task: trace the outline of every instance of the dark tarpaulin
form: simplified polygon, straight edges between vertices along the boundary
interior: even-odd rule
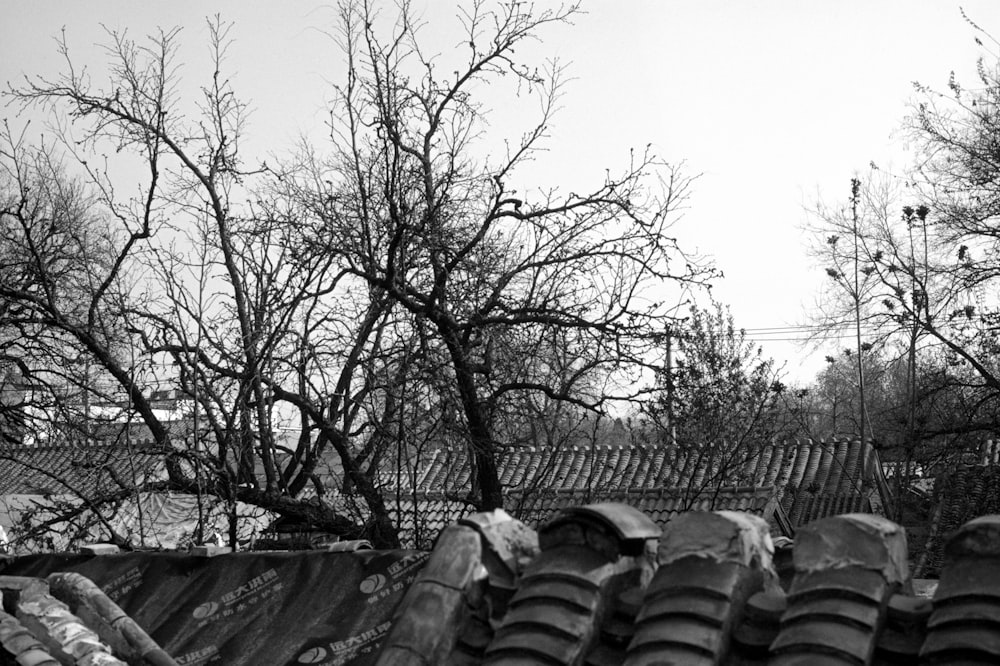
[[[56,571],[75,571],[93,580],[173,657],[183,665],[222,664],[228,666],[274,664],[373,664],[380,644],[388,630],[394,608],[426,560],[427,553],[412,551],[364,551],[340,553],[304,551],[239,553],[208,558],[176,553],[133,553],[95,557],[80,555],[34,555],[9,560],[0,573],[7,575],[44,577]]]

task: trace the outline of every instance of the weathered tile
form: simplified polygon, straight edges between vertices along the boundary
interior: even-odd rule
[[[800,530],[796,535],[793,561],[797,572],[826,571],[856,566],[860,569],[880,572],[889,583],[900,583],[909,578],[908,569],[905,531],[898,525],[883,517],[869,514],[849,514],[813,522]]]
[[[762,588],[765,579],[774,584],[774,573],[771,567],[772,546],[765,522],[757,517],[726,512],[710,513],[690,512],[679,517],[669,525],[661,540],[658,555],[660,566],[647,589],[643,607],[638,616],[635,634],[629,646],[625,664],[680,663],[724,664],[729,655],[732,633],[739,622],[746,599]]]
[[[740,577],[742,565],[730,562],[720,563],[702,558],[692,556],[672,563],[669,567],[661,566],[647,590],[647,597],[680,593],[695,590],[702,594],[728,600],[733,586]]]
[[[890,599],[885,626],[879,638],[875,655],[884,662],[890,663],[907,664],[917,663],[926,631],[926,625],[932,609],[930,599],[897,594]]]
[[[920,629],[925,628],[933,608],[931,599],[900,594],[896,594],[891,597],[887,611],[887,624],[891,626]]]
[[[856,626],[836,618],[813,617],[805,619],[799,618],[792,625],[783,621],[779,634],[770,647],[776,658],[771,663],[780,664],[788,663],[783,657],[790,653],[815,657],[819,655],[837,655],[850,660],[854,663],[865,664],[870,662],[874,649],[871,629]]]
[[[592,585],[596,586],[605,574],[604,569],[611,561],[606,556],[583,544],[568,544],[543,552],[530,563],[522,576],[522,580],[530,580],[536,577],[543,576],[550,578],[557,578],[564,574],[583,581],[591,580]]]
[[[782,619],[786,622],[794,622],[801,617],[829,615],[864,626],[870,630],[875,631],[884,615],[880,603],[866,603],[853,599],[825,596],[803,601],[795,602],[786,612]]]
[[[528,602],[538,599],[557,599],[564,605],[581,609],[588,609],[593,607],[595,597],[599,592],[599,588],[588,581],[562,574],[558,576],[546,576],[535,574],[529,579],[524,581],[511,600],[510,605]]]
[[[927,621],[926,627],[931,630],[950,624],[972,624],[982,625],[985,631],[992,624],[995,631],[1000,631],[1000,600],[988,599],[981,600],[975,597],[970,597],[959,602],[937,606]]]
[[[386,665],[425,664],[443,663],[454,647],[470,606],[470,596],[478,583],[485,583],[486,573],[481,564],[481,537],[470,527],[454,525],[443,533],[434,552],[409,589],[397,608],[394,622],[377,663]]]
[[[44,646],[44,650],[63,663],[79,662],[94,652],[104,653],[100,659],[101,663],[117,666],[126,666],[126,662],[120,660],[111,655],[111,648],[100,640],[96,632],[85,625],[81,619],[72,613],[66,605],[38,587],[33,589],[29,587],[24,590],[18,603],[18,621],[26,627]],[[44,660],[37,662],[33,661],[42,650],[35,647],[26,650],[18,660],[22,663],[48,663]],[[30,659],[24,655],[32,655]]]
[[[766,659],[771,644],[777,636],[780,628],[780,619],[787,607],[787,599],[783,591],[773,589],[753,594],[747,601],[742,620],[733,632],[734,649],[745,661]]]
[[[547,627],[556,633],[581,639],[594,629],[593,608],[569,607],[536,597],[533,600],[520,602],[515,598],[503,621],[505,626],[542,626]]]
[[[993,560],[986,558],[970,557],[950,561],[939,582],[934,595],[935,602],[941,604],[953,599],[958,599],[974,595],[994,598],[1000,603],[1000,575],[997,574],[1000,558]]]
[[[609,526],[623,542],[636,542],[642,544],[651,539],[658,539],[662,531],[659,526],[644,514],[633,507],[620,503],[606,502],[565,509],[561,514],[564,519],[581,518],[594,518]]]
[[[633,664],[632,654],[647,654],[650,647],[662,646],[658,657],[661,661],[667,658],[678,659],[677,655],[672,654],[671,647],[680,646],[687,650],[717,658],[721,632],[719,622],[683,615],[675,615],[667,618],[659,617],[657,622],[644,622],[639,624],[629,648],[629,657],[626,663]]]
[[[1000,516],[985,516],[965,524],[953,533],[945,547],[945,564],[933,601],[933,610],[927,622],[927,635],[921,650],[921,657],[928,662],[940,662],[962,660],[1000,663],[1000,575]]]
[[[834,656],[848,663],[869,664],[873,660],[877,643],[884,627],[891,596],[908,580],[905,532],[897,525],[883,518],[859,514],[850,514],[816,521],[800,529],[796,535],[793,560],[796,572],[788,598],[788,606],[782,617],[779,632],[771,646],[772,664],[809,663]]]
[[[631,508],[603,507],[593,510],[585,508],[562,514],[539,530],[541,552],[525,569],[516,592],[490,646],[486,650],[487,663],[513,663],[542,656],[558,663],[581,664],[592,651],[610,647],[602,637],[602,623],[615,612],[620,594],[650,576],[654,562],[647,544],[648,524],[642,532],[636,526],[643,526]],[[628,524],[621,530],[614,521],[622,519]],[[627,554],[637,551],[637,556]]]
[[[561,634],[544,626],[519,627],[513,626],[500,628],[488,649],[484,664],[548,663],[565,664],[580,663],[583,658],[577,637]]]
[[[847,599],[852,598],[878,604],[883,602],[885,581],[881,573],[857,567],[847,567],[839,569],[829,569],[820,571],[798,572],[789,591],[789,597],[806,599],[819,595],[823,596],[834,595]]]
[[[624,649],[609,645],[602,644],[590,651],[585,660],[584,666],[620,666],[625,656]]]
[[[730,599],[726,597],[702,595],[695,592],[680,592],[670,596],[659,596],[648,600],[643,606],[637,618],[637,622],[644,622],[648,620],[654,620],[663,616],[687,615],[703,619],[721,626],[723,620],[730,609]]]
[[[939,627],[929,630],[921,648],[920,657],[927,663],[984,663],[995,664],[1000,663],[1000,632],[969,623]]]

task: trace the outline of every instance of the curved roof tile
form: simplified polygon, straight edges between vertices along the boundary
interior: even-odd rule
[[[586,510],[561,512],[553,524],[554,537],[542,541],[542,552],[523,566],[512,602],[496,621],[497,632],[478,635],[482,646],[476,655],[451,653],[452,663],[680,664],[746,665],[751,664],[995,663],[1000,657],[1000,625],[984,619],[1000,612],[1000,578],[1000,515],[968,523],[949,542],[949,559],[933,602],[912,596],[906,560],[906,537],[903,528],[881,517],[854,514],[827,518],[803,528],[792,546],[794,571],[787,583],[771,565],[772,544],[760,519],[727,513],[686,513],[657,540],[650,535],[644,557],[609,548],[586,536],[591,527]],[[404,600],[397,612],[400,618],[428,609]],[[447,638],[451,615],[442,612],[443,627],[430,635]]]
[[[834,513],[841,506],[853,511],[872,511],[881,507],[874,475],[880,472],[875,451],[856,440],[845,440],[827,442],[806,440],[774,442],[732,450],[725,447],[664,447],[648,445],[578,446],[564,448],[516,447],[500,450],[498,465],[500,480],[508,493],[537,491],[589,491],[601,499],[618,492],[644,489],[688,487],[696,494],[723,487],[748,486],[771,486],[794,526]],[[403,490],[407,495],[440,492],[462,497],[469,492],[470,467],[466,450],[440,447],[416,461],[418,482],[400,487],[394,474],[383,479],[383,488]],[[869,479],[858,478],[865,450],[871,462],[866,469]]]

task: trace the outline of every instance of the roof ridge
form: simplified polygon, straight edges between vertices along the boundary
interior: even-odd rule
[[[0,448],[0,455],[7,452],[36,451],[58,451],[65,450],[82,451],[96,449],[113,449],[124,448],[121,444],[103,441],[96,441],[88,444],[72,443],[32,445],[30,444],[16,444]]]

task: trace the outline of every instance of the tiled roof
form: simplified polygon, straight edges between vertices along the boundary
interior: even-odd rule
[[[77,446],[57,445],[51,446],[0,448],[0,496],[32,494],[39,495],[60,495],[71,494],[93,496],[122,489],[139,487],[145,482],[165,477],[162,455],[143,448],[128,449],[122,446],[97,445]]]
[[[925,551],[916,563],[916,570],[923,576],[936,576],[943,564],[945,547],[949,535],[966,522],[981,515],[1000,513],[1000,466],[992,464],[981,465],[961,465],[938,476],[935,483],[934,504],[930,522],[930,532]]]
[[[525,547],[512,549],[513,522],[498,514],[478,514],[449,527],[398,607],[376,663],[380,665],[457,664],[715,665],[1000,664],[1000,515],[967,523],[947,540],[945,567],[932,599],[914,596],[908,569],[905,530],[885,518],[868,514],[834,515],[799,529],[789,554],[775,553],[763,521],[748,514],[688,512],[675,519],[662,534],[650,518],[626,505],[579,506],[562,512],[539,531],[536,555],[524,557]],[[780,576],[773,563],[790,560],[791,576]]]
[[[174,553],[28,557],[4,561],[0,582],[7,610],[16,605],[17,616],[0,613],[0,663],[60,664],[198,664],[325,663],[389,666],[504,664],[652,665],[657,664],[740,666],[773,665],[996,664],[1000,656],[1000,516],[988,516],[965,523],[946,540],[940,581],[929,597],[914,596],[907,558],[906,532],[880,515],[854,514],[824,518],[798,530],[794,542],[775,548],[763,519],[743,512],[683,512],[661,530],[651,517],[626,504],[606,503],[564,508],[535,532],[501,511],[470,515],[447,527],[429,555],[407,551],[240,553],[203,557]]]
[[[747,512],[761,517],[770,524],[775,533],[791,537],[792,531],[786,515],[776,500],[773,487],[723,487],[692,497],[687,488],[661,488],[595,491],[567,489],[507,492],[506,507],[509,513],[528,526],[537,527],[551,518],[560,510],[579,505],[597,502],[619,502],[635,507],[649,516],[662,528],[678,514],[692,510],[727,510]],[[390,499],[387,505],[398,529],[401,543],[408,547],[429,548],[441,530],[469,513],[469,505],[439,492]]]
[[[509,511],[527,524],[540,525],[549,520],[560,510],[594,502],[616,502],[626,504],[643,512],[661,527],[678,514],[692,510],[724,510],[741,511],[768,518],[775,508],[773,487],[751,487],[726,487],[692,496],[688,493],[686,488],[658,488],[644,489],[638,488],[597,493],[577,490],[560,490],[513,494],[507,498]]]
[[[555,448],[531,447],[503,449],[498,460],[500,482],[509,492],[523,491],[527,497],[536,490],[592,492],[604,498],[611,492],[685,487],[693,497],[720,487],[773,487],[779,502],[795,526],[829,515],[853,511],[881,513],[882,501],[878,490],[884,483],[876,451],[858,441],[836,440],[831,442],[799,440],[733,450],[725,447],[677,448],[638,445]],[[465,449],[441,448],[428,452],[419,462],[412,482],[392,474],[380,480],[387,490],[399,488],[411,493],[444,493],[455,496],[468,493],[471,469]],[[860,479],[863,450],[867,456],[867,480]]]

